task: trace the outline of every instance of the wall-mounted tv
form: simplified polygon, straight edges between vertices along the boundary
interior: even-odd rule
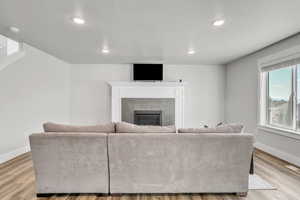
[[[138,81],[162,81],[163,79],[163,64],[133,64],[133,80]]]

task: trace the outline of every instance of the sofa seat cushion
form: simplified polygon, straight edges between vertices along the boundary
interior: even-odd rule
[[[72,125],[60,124],[49,122],[45,123],[44,122],[43,127],[45,132],[90,132],[109,133],[114,133],[115,131],[115,124],[113,123],[99,124],[95,125],[83,126]]]
[[[176,133],[176,129],[175,126],[160,126],[142,125],[137,125],[125,122],[117,122],[116,125],[116,132],[119,133]]]
[[[242,133],[244,126],[240,124],[224,124],[224,125],[211,128],[184,128],[178,129],[178,132],[181,133]]]

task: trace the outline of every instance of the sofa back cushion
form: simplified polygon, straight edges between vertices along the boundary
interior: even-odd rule
[[[244,126],[241,124],[226,124],[224,125],[219,126],[212,128],[186,128],[178,129],[178,132],[181,133],[242,133],[243,131]]]
[[[176,133],[176,129],[175,126],[160,126],[142,125],[137,125],[125,122],[117,122],[116,125],[116,132],[119,133]]]
[[[113,123],[100,124],[96,125],[82,126],[70,125],[53,123],[51,122],[46,122],[48,123],[44,123],[43,126],[45,132],[90,132],[109,133],[114,133],[115,131],[115,124]]]
[[[228,128],[232,129],[232,133],[242,133],[244,130],[244,125],[242,124],[234,123],[230,123],[228,124],[224,124],[218,127],[230,127]]]

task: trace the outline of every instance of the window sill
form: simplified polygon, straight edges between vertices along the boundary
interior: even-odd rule
[[[298,132],[291,130],[284,129],[276,127],[265,125],[258,125],[258,129],[261,130],[265,131],[269,133],[272,133],[287,137],[295,139],[300,140],[300,132]]]

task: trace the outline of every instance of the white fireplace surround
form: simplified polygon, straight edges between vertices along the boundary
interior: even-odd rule
[[[184,128],[184,88],[185,82],[133,82],[135,81],[129,82],[122,82],[116,81],[118,82],[108,82],[111,86],[111,118],[112,122],[121,122],[121,102],[122,98],[175,98],[175,126],[178,128]]]

